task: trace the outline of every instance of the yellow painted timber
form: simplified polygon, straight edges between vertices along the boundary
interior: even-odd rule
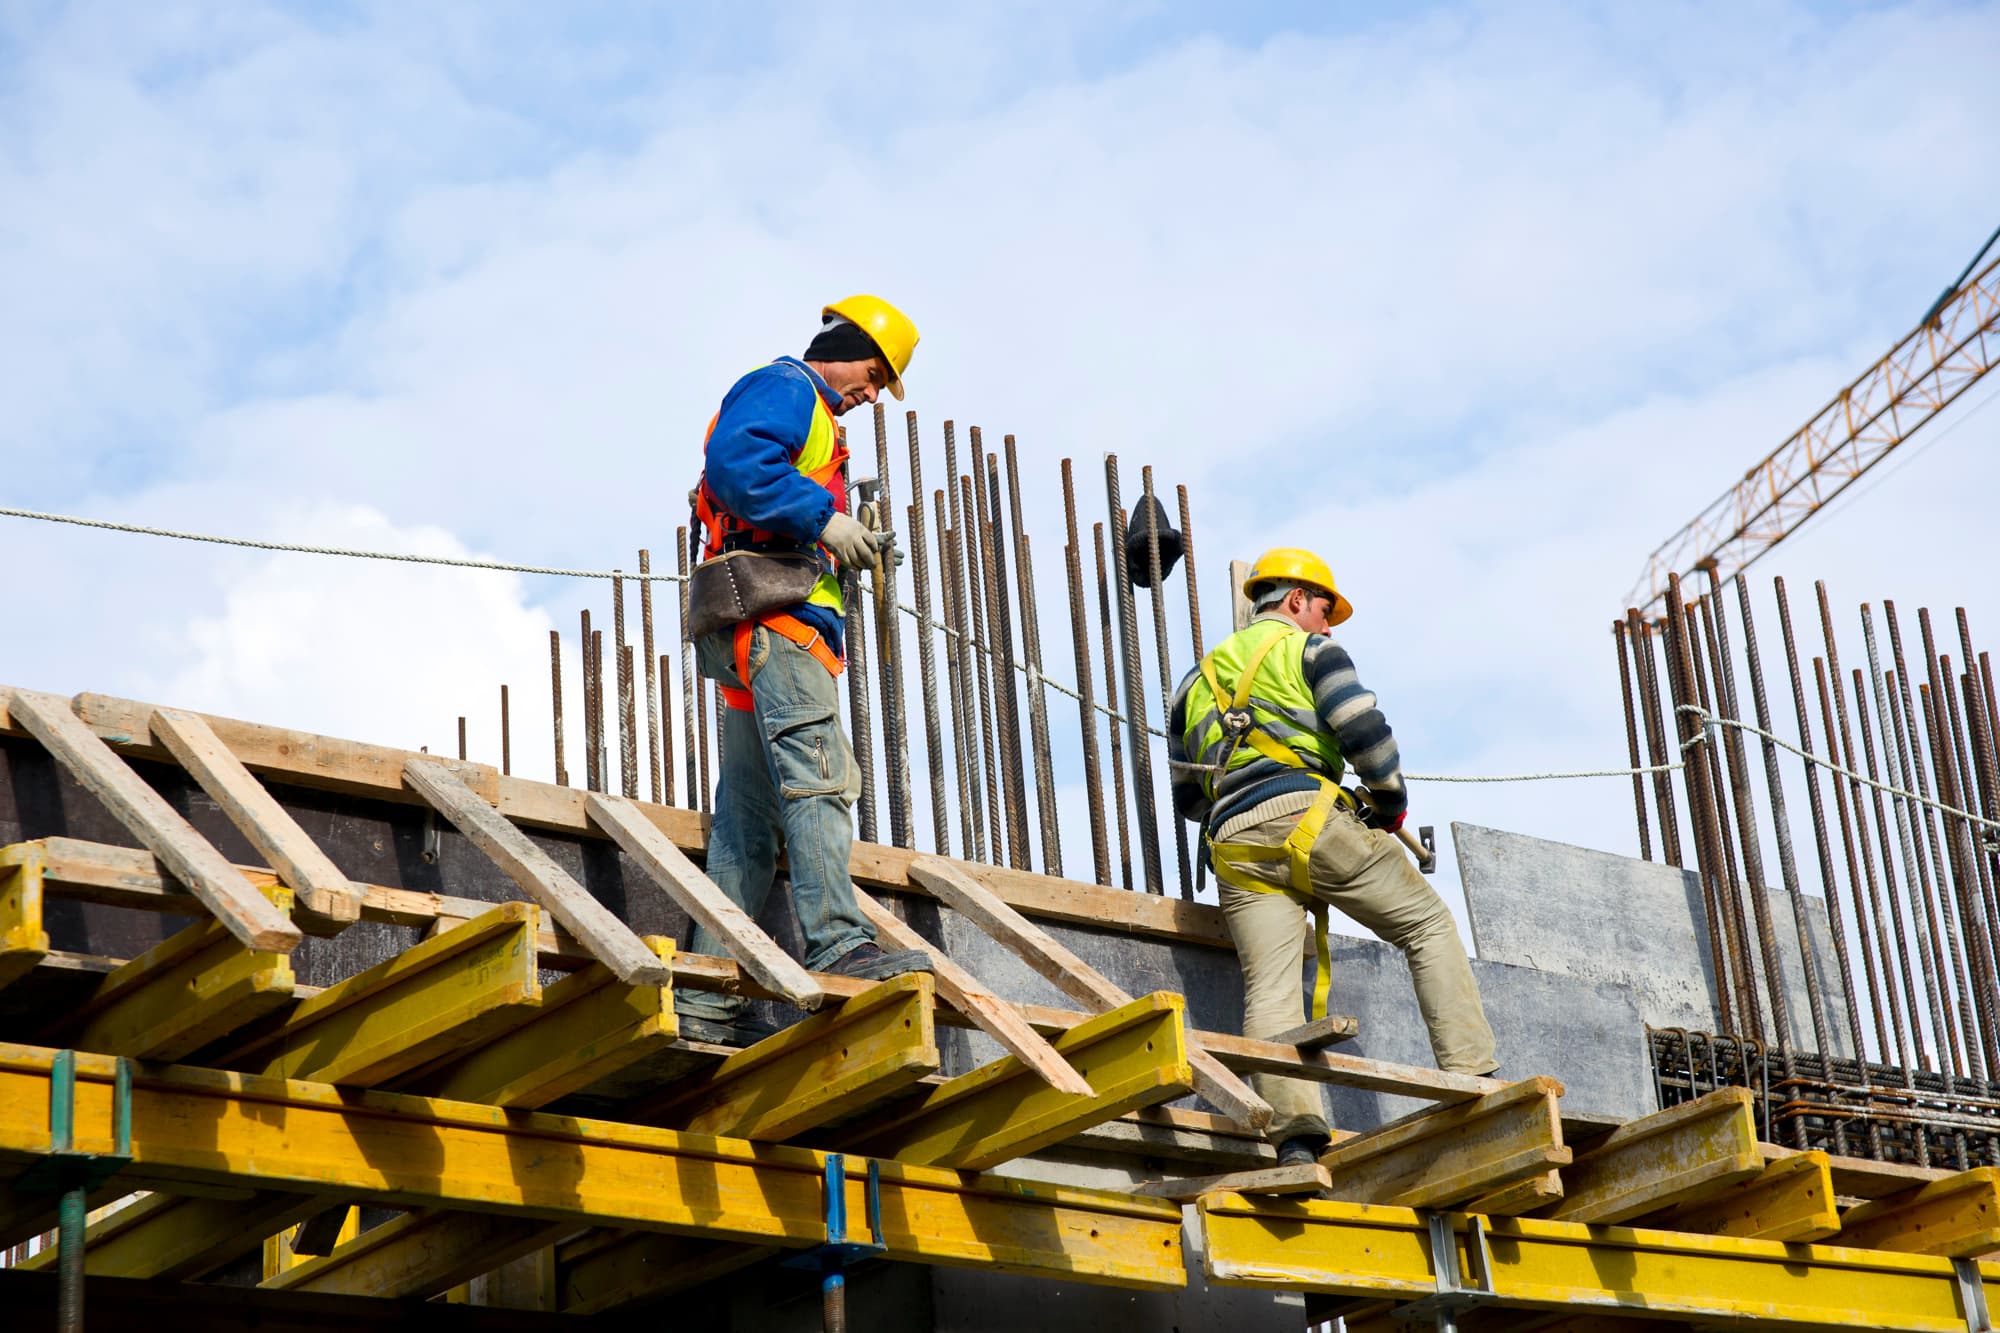
[[[1815,1241],[1843,1231],[1836,1205],[1829,1158],[1824,1152],[1807,1151],[1772,1162],[1756,1176],[1726,1188],[1721,1194],[1646,1217],[1641,1225],[1652,1228],[1775,1241]],[[1859,1243],[1843,1236],[1843,1243]]]
[[[1743,1088],[1724,1088],[1694,1101],[1627,1123],[1593,1145],[1562,1171],[1565,1197],[1543,1214],[1549,1218],[1579,1222],[1619,1222],[1706,1196],[1758,1175],[1764,1169],[1751,1112],[1751,1093]]]
[[[1007,1056],[945,1083],[871,1124],[855,1128],[859,1149],[908,1163],[982,1169],[1034,1151],[1129,1110],[1187,1094],[1193,1081],[1184,1034],[1184,999],[1162,991],[1145,996],[1079,1024],[1052,1044],[1090,1084],[1096,1095],[1086,1099],[1050,1088],[1015,1057]]]
[[[625,985],[603,964],[593,964],[545,988],[540,1005],[530,1020],[444,1068],[426,1073],[409,1085],[411,1090],[435,1096],[527,1109],[537,1109],[631,1065],[673,1042],[677,1034],[671,986]],[[675,950],[671,939],[649,936],[642,939],[663,962],[671,963]]]
[[[300,1228],[292,1227],[265,1238],[263,1250],[263,1278],[265,1282],[285,1271],[305,1261],[312,1256],[298,1254],[293,1245]],[[351,1241],[360,1234],[360,1211],[355,1207],[335,1205],[342,1211],[341,1225],[333,1241],[335,1246]]]
[[[1554,1078],[1539,1077],[1522,1080],[1471,1102],[1422,1112],[1375,1131],[1362,1134],[1330,1147],[1319,1160],[1330,1173],[1331,1198],[1433,1209],[1462,1203],[1570,1163],[1570,1150],[1563,1145],[1557,1100],[1564,1088]]]
[[[86,1231],[85,1272],[90,1275],[138,1278],[192,1279],[202,1277],[239,1256],[258,1248],[261,1240],[296,1223],[302,1216],[325,1206],[322,1197],[261,1191],[249,1200],[200,1198],[155,1192],[90,1223]],[[54,1268],[58,1252],[53,1246],[22,1262],[25,1268]]]
[[[1545,1208],[1562,1198],[1564,1194],[1560,1170],[1553,1169],[1542,1174],[1519,1182],[1476,1199],[1464,1206],[1464,1211],[1495,1216],[1518,1216]]]
[[[1487,1218],[1491,1304],[1504,1309],[1558,1308],[1574,1316],[1645,1313],[1701,1322],[1764,1320],[1815,1327],[1902,1330],[1912,1333],[1964,1333],[1951,1260],[1935,1257],[1522,1218]],[[1437,1285],[1425,1214],[1399,1207],[1224,1195],[1204,1196],[1197,1205],[1206,1273],[1215,1284],[1302,1290],[1348,1297],[1417,1300],[1435,1294]],[[1470,1278],[1482,1271],[1468,1253],[1471,1217],[1447,1213],[1454,1229],[1460,1273]],[[1989,1305],[2000,1303],[2000,1265],[1980,1264]]]
[[[50,1036],[71,1046],[100,1053],[170,1061],[185,1058],[289,1002],[296,982],[286,953],[247,950],[227,928],[212,920],[199,920],[107,975],[78,1011],[65,1017]],[[260,884],[257,889],[282,911],[291,911],[294,895],[288,888]]]
[[[1842,1243],[1915,1254],[1969,1257],[2000,1251],[2000,1168],[1982,1167],[1959,1173],[1908,1192],[1887,1196],[1850,1209],[1842,1218]]]
[[[180,1066],[141,1066],[132,1081],[132,1163],[120,1177],[120,1189],[155,1188],[170,1182],[263,1188],[366,1198],[397,1207],[442,1207],[692,1235],[788,1248],[814,1245],[824,1238],[823,1152],[668,1130]],[[1184,1286],[1178,1206],[1112,1193],[887,1162],[882,1165],[882,1213],[889,1258],[1156,1289]],[[0,1162],[23,1163],[46,1151],[53,1050],[0,1042]],[[111,1151],[114,1059],[81,1053],[76,1058],[76,1147],[87,1152]],[[850,1161],[848,1216],[865,1218],[865,1171]]]
[[[43,924],[43,880],[44,858],[40,846],[30,843],[0,848],[0,988],[35,968],[49,952],[50,941]]]
[[[510,902],[326,989],[299,1005],[280,1027],[223,1057],[223,1064],[248,1066],[259,1074],[368,1086],[431,1064],[448,1052],[487,1040],[531,1017],[541,995],[534,943],[536,910],[531,903]]]
[[[756,1140],[780,1141],[867,1108],[938,1069],[939,1055],[935,1039],[933,979],[926,973],[895,977],[753,1045],[698,1076],[679,1081],[661,1095],[619,1113],[620,1118]]]
[[[551,1243],[576,1229],[575,1222],[545,1222],[498,1215],[425,1211],[406,1215],[342,1241],[332,1254],[299,1261],[259,1284],[267,1288],[400,1299],[429,1297]]]

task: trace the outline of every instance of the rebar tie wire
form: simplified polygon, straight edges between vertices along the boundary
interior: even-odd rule
[[[11,517],[107,531],[282,553],[327,556],[565,578],[685,583],[689,577],[675,572],[638,573],[621,570],[585,570],[463,557],[435,556],[216,535],[0,506],[0,517]],[[1679,746],[1682,753],[1707,740],[1707,727],[1731,726],[1768,741],[1811,764],[1894,797],[1914,802],[1989,830],[1988,850],[2000,850],[1991,840],[2000,837],[2000,822],[1865,776],[1805,750],[1748,722],[1719,715],[1692,704],[1681,704],[1673,710],[1700,718],[1702,730]],[[1686,766],[1684,760],[1662,765],[1490,775],[1447,775],[1404,773],[1406,781],[1466,784],[1488,784],[1632,777],[1679,771]],[[1082,704],[1080,692],[1018,661],[1015,670]],[[992,657],[992,649],[975,634],[964,635],[932,616],[926,623],[951,638],[961,638],[977,651]],[[1127,716],[1093,699],[1090,706],[1117,724],[1130,725]],[[897,608],[922,625],[927,619],[908,603],[896,602]],[[1214,766],[1175,761],[1172,768],[1206,772]],[[1142,723],[1144,732],[1166,740],[1165,730]]]

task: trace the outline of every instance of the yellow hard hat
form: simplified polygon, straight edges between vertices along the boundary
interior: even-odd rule
[[[1254,600],[1261,589],[1267,584],[1281,581],[1305,584],[1323,591],[1333,598],[1333,607],[1328,619],[1329,625],[1340,625],[1353,614],[1353,606],[1337,589],[1330,567],[1316,554],[1301,548],[1273,548],[1260,555],[1244,582],[1244,593]]]
[[[882,354],[889,367],[888,391],[899,401],[904,398],[902,379],[919,339],[919,333],[912,321],[896,307],[876,295],[858,294],[824,307],[823,316],[838,315],[850,321],[868,334]]]

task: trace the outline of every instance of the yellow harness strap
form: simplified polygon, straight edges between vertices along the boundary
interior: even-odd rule
[[[1310,1018],[1325,1018],[1330,991],[1330,961],[1325,902],[1310,891],[1310,853],[1331,811],[1341,802],[1352,806],[1353,798],[1335,782],[1314,773],[1321,790],[1286,839],[1278,846],[1208,840],[1210,855],[1219,880],[1234,887],[1257,893],[1286,893],[1300,901],[1312,917],[1314,933],[1315,979]],[[1240,737],[1262,756],[1289,767],[1305,769],[1305,762],[1293,751],[1253,724]],[[1279,634],[1262,645],[1248,661],[1229,702],[1230,711],[1244,710],[1250,699],[1251,684],[1265,656],[1289,635]],[[1288,887],[1275,886],[1249,876],[1239,868],[1244,864],[1280,860],[1289,861]],[[1219,708],[1224,697],[1210,657],[1203,658],[1201,672]]]

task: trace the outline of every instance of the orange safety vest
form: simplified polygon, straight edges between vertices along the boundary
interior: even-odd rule
[[[826,402],[815,390],[813,414],[806,439],[791,460],[802,474],[828,491],[838,512],[847,513],[846,464],[849,456]],[[755,527],[726,509],[710,488],[704,474],[696,489],[694,518],[705,534],[703,559],[712,559],[730,549],[749,549],[786,542],[785,538]],[[844,670],[844,660],[835,654],[819,632],[789,613],[774,612],[736,626],[733,645],[738,679],[747,686],[750,676],[748,663],[753,627],[759,624],[802,647],[836,677]],[[807,600],[840,614],[843,609],[838,578],[825,572]],[[718,684],[718,690],[728,708],[747,711],[753,707],[749,690]],[[711,419],[704,437],[704,452],[720,413]],[[819,547],[826,564],[831,565],[832,556]]]

